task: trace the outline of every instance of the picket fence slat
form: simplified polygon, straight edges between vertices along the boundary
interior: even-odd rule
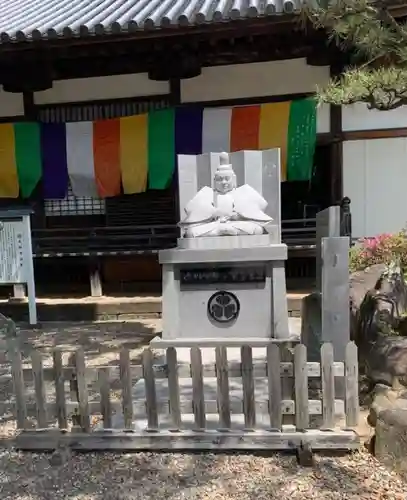
[[[16,411],[17,429],[24,429],[28,427],[25,390],[22,365],[22,357],[17,345],[17,341],[14,340],[9,342],[8,352],[11,359],[13,382],[16,404]]]
[[[323,405],[323,429],[333,429],[335,424],[335,383],[333,369],[333,364],[334,356],[332,344],[328,343],[322,345],[321,350],[322,397]]]
[[[243,401],[243,407],[245,426],[248,429],[253,429],[256,424],[256,420],[255,397],[254,390],[253,367],[252,351],[251,347],[246,345],[241,347],[242,375]]]
[[[177,361],[177,355],[176,350],[173,346],[167,349],[166,353],[168,376],[169,400],[171,417],[173,426],[175,430],[180,430],[182,423],[181,416],[180,399],[179,382],[178,378]]]
[[[358,424],[359,416],[359,405],[358,382],[358,361],[357,348],[354,342],[349,342],[346,348],[345,359],[345,368],[346,374],[345,381],[346,405],[345,403],[346,411],[346,423],[347,427],[354,427]]]
[[[306,358],[307,354],[306,347],[300,344],[295,347],[294,352],[295,378],[295,405],[296,403],[295,423],[297,430],[302,431],[306,430],[309,426],[308,392],[308,378],[306,372]]]
[[[99,387],[100,395],[100,409],[103,419],[103,424],[104,428],[108,429],[112,427],[112,414],[110,394],[110,377],[109,368],[104,367],[98,370]]]
[[[122,408],[123,412],[124,422],[125,429],[133,429],[133,415],[132,392],[132,383],[130,371],[130,360],[129,349],[123,348],[120,353],[120,377],[122,392]]]
[[[282,423],[282,406],[281,408],[282,395],[281,382],[279,369],[280,365],[280,350],[279,346],[271,344],[273,345],[268,346],[267,353],[268,375],[269,403],[270,425],[272,429],[281,429]]]
[[[67,429],[68,425],[66,406],[65,393],[65,383],[63,371],[63,366],[62,353],[61,349],[57,348],[53,350],[53,365],[55,372],[55,390],[57,413],[58,427],[61,429]]]
[[[157,403],[155,381],[153,365],[153,355],[150,349],[145,349],[143,353],[143,369],[145,386],[146,400],[146,405],[148,424],[148,430],[152,431],[156,431],[158,428],[158,420]]]
[[[34,350],[31,355],[33,373],[34,375],[34,386],[37,410],[37,422],[39,428],[46,428],[48,424],[46,406],[46,394],[43,373],[43,362],[41,352]]]
[[[85,354],[83,348],[79,348],[76,353],[75,360],[76,364],[77,382],[78,397],[79,415],[81,426],[84,432],[90,432],[90,421],[89,406],[87,385],[85,373]]]
[[[218,401],[219,423],[220,429],[230,429],[231,425],[230,405],[229,390],[227,350],[226,347],[219,346],[215,348],[215,353],[217,372],[217,395]]]
[[[193,406],[195,422],[197,429],[205,429],[206,425],[204,390],[204,386],[202,368],[202,357],[201,350],[197,347],[195,347],[190,350],[191,362],[192,390],[193,396]]]

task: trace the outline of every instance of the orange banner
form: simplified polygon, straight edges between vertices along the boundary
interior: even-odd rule
[[[236,107],[232,109],[231,128],[230,150],[231,152],[243,150],[258,150],[259,134],[260,110],[260,106],[244,106],[242,107]]]
[[[103,198],[115,196],[121,193],[120,147],[120,123],[119,119],[113,119],[94,122],[93,127],[93,145],[95,178],[99,196]]]

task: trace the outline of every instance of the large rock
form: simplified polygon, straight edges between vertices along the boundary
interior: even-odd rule
[[[376,341],[380,335],[387,335],[400,334],[399,328],[405,325],[405,319],[407,308],[407,288],[403,274],[399,268],[395,267],[385,268],[372,287],[366,292],[361,303],[359,305],[360,297],[361,283],[356,284],[353,288],[353,292],[351,296],[351,312],[353,319],[352,323],[353,329],[352,336],[360,348],[365,344]],[[373,275],[370,276],[373,282]]]
[[[367,293],[374,288],[381,277],[386,270],[386,264],[376,264],[362,271],[355,272],[350,275],[349,283],[350,297],[350,328],[351,326],[350,339],[356,341],[358,334],[359,310],[364,299]]]
[[[17,336],[16,335],[16,326],[14,322],[14,321],[0,313],[0,336],[9,337]]]
[[[407,409],[398,408],[384,410],[380,413],[377,420],[376,428],[374,452],[376,457],[388,467],[397,472],[403,477],[407,478]]]
[[[369,379],[371,386],[380,383],[397,389],[407,386],[407,338],[398,336],[390,336],[379,334],[374,341],[365,344],[360,348],[359,353],[360,362],[364,364],[365,374]]]
[[[407,410],[407,402],[406,391],[400,391],[394,390],[385,385],[379,383],[375,387],[371,395],[371,401],[368,418],[368,424],[375,428],[380,415],[383,411],[395,409],[403,409]]]

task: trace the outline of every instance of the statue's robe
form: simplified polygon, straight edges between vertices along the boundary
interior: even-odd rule
[[[238,234],[258,234],[263,232],[263,227],[274,220],[264,212],[267,205],[266,200],[250,186],[246,184],[225,194],[216,193],[211,187],[203,187],[185,207],[186,217],[180,222],[180,226],[186,229],[192,237],[196,237],[210,235],[216,235],[218,231],[229,226],[232,235],[234,231]],[[226,218],[227,222],[221,222],[220,218]]]

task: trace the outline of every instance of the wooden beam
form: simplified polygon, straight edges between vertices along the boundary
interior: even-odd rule
[[[377,139],[394,138],[407,137],[407,128],[394,128],[390,129],[368,130],[349,131],[342,132],[342,137],[343,141],[366,140]]]
[[[215,66],[221,64],[227,64],[287,59],[310,55],[317,50],[321,51],[321,45],[324,40],[321,34],[314,31],[306,32],[298,31],[290,24],[290,29],[284,28],[276,32],[272,29],[262,30],[253,27],[249,29],[243,28],[238,31],[215,31],[204,35],[190,31],[186,34],[174,36],[168,39],[158,38],[154,40],[139,38],[136,43],[132,38],[122,37],[117,40],[110,36],[103,37],[98,43],[94,43],[94,39],[71,45],[59,45],[47,44],[47,56],[44,60],[44,46],[35,42],[27,44],[26,50],[7,51],[7,44],[0,54],[0,61],[15,73],[26,65],[21,62],[28,61],[34,68],[40,64],[48,70],[52,67],[54,79],[62,79],[142,72],[147,71],[153,60],[166,61],[168,53],[176,49],[179,52],[189,52],[199,56],[199,60],[206,66]]]
[[[252,432],[212,432],[182,431],[178,432],[164,431],[153,433],[144,433],[116,431],[100,431],[88,433],[65,433],[49,430],[44,431],[22,432],[13,442],[14,446],[21,450],[53,451],[62,445],[77,451],[116,451],[121,452],[133,450],[177,450],[181,451],[186,449],[199,450],[253,450],[257,449],[278,450],[294,450],[303,443],[310,443],[313,450],[346,450],[359,448],[360,442],[358,435],[352,431],[271,432],[264,431]],[[10,442],[7,440],[4,445],[9,446]]]
[[[37,118],[37,111],[34,100],[34,93],[30,91],[24,91],[23,93],[23,97],[24,115],[27,119],[35,121]]]

